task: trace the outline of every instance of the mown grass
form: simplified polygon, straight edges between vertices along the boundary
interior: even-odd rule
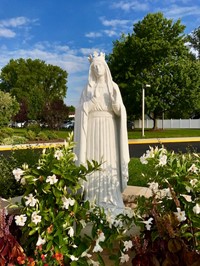
[[[148,181],[149,177],[149,172],[150,174],[151,170],[148,164],[146,165],[141,163],[139,158],[131,158],[130,162],[129,163],[129,178],[128,185],[133,186],[147,186]]]
[[[145,137],[142,138],[144,138],[165,138],[182,137],[199,137],[200,135],[200,129],[171,129],[157,130],[147,129],[143,132],[145,133]],[[142,136],[142,134],[141,129],[136,129],[132,131],[127,132],[129,133],[128,134],[129,139],[139,139],[143,137]]]
[[[146,129],[145,132],[145,137],[143,137],[144,138],[164,138],[183,137],[199,137],[200,135],[200,129],[170,129],[158,130]],[[131,139],[138,139],[142,138],[142,137],[141,130],[142,129],[134,129],[133,131],[129,131],[128,134],[128,138]],[[54,131],[60,139],[64,139],[66,138],[69,131],[65,130],[66,129],[62,129],[60,130],[54,130]],[[20,136],[23,136],[26,130],[26,128],[15,128],[14,130],[14,134],[16,134]],[[43,132],[47,131],[47,129],[42,129]]]

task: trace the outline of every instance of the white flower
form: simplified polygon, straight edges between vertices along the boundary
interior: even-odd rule
[[[68,209],[70,204],[71,207],[72,206],[75,204],[75,200],[70,198],[66,198],[64,195],[62,198],[63,206],[63,208]]]
[[[130,261],[129,260],[129,255],[127,254],[125,254],[121,252],[120,262],[123,263]]]
[[[60,150],[56,150],[54,156],[57,160],[60,160],[63,156],[63,152]]]
[[[73,227],[70,227],[68,231],[69,236],[72,237],[74,236],[74,231]]]
[[[194,187],[198,182],[198,180],[196,179],[192,179],[191,181],[190,179],[190,184]]]
[[[55,174],[51,175],[53,176],[48,176],[46,180],[46,182],[51,184],[52,185],[56,183],[57,183],[58,179],[57,179]]]
[[[92,266],[100,266],[100,263],[96,261],[90,260],[90,263],[92,263]]]
[[[176,216],[179,222],[185,221],[186,220],[185,211],[181,211],[181,209],[179,208],[177,208],[177,212],[174,213]]]
[[[22,185],[26,185],[26,179],[23,177],[22,177],[20,182]]]
[[[36,246],[44,245],[46,242],[46,240],[41,238],[41,237],[39,234],[38,240],[36,244]]]
[[[99,242],[96,242],[96,244],[92,252],[102,252],[103,250],[101,246],[100,247]]]
[[[124,211],[123,212],[124,215],[130,217],[128,218],[133,218],[134,214],[134,213],[133,209],[129,207],[125,207]]]
[[[73,161],[77,161],[78,159],[77,155],[74,153],[73,154]]]
[[[195,164],[191,164],[193,165],[187,170],[190,172],[196,173],[197,174],[198,173],[198,169]]]
[[[105,240],[105,236],[103,232],[101,232],[100,231],[99,236],[97,240],[99,242],[104,242]]]
[[[70,256],[71,261],[78,261],[78,258],[73,255]]]
[[[145,222],[146,229],[149,230],[151,229],[151,225],[152,225],[153,218],[152,217],[150,218],[146,221],[143,221],[144,224]]]
[[[18,168],[17,168],[12,171],[12,172],[17,182],[19,182],[21,178],[21,175],[25,174],[24,173],[24,171],[22,169]]]
[[[200,214],[200,205],[197,203],[193,208],[193,212],[196,214]]]
[[[140,162],[143,164],[148,164],[148,161],[145,159],[147,159],[145,155],[144,153],[144,155],[140,157]]]
[[[159,161],[159,165],[163,166],[167,164],[167,157],[164,153],[164,155],[160,155]]]
[[[147,183],[149,184],[149,189],[153,190],[155,192],[159,191],[158,190],[159,184],[156,182]]]
[[[20,215],[16,215],[15,217],[15,221],[16,225],[20,226],[24,226],[27,219],[26,215],[24,214]]]
[[[133,244],[131,240],[127,241],[124,241],[124,249],[123,250],[124,252],[129,250],[129,249],[133,247]]]
[[[36,200],[32,193],[30,194],[29,195],[24,197],[26,199],[25,204],[26,206],[30,205],[28,206],[34,207],[38,201],[37,198]]]
[[[84,229],[86,227],[86,223],[85,220],[81,219],[80,222],[80,223]]]
[[[31,221],[37,225],[37,224],[41,222],[41,218],[43,218],[39,215],[38,214],[39,212],[38,211],[34,211],[31,216]]]

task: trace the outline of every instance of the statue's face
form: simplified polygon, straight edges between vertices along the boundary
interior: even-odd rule
[[[105,73],[105,67],[103,63],[101,62],[95,62],[94,64],[93,62],[93,67],[95,75],[98,77],[100,77],[104,75]]]

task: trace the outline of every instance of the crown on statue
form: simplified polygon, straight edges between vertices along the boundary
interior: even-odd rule
[[[105,61],[105,53],[101,52],[99,54],[96,50],[93,54],[94,55],[89,55],[88,59],[90,63],[94,62],[96,60]]]

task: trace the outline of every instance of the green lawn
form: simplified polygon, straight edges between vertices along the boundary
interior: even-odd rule
[[[146,130],[145,131],[145,137],[143,138],[165,138],[170,137],[168,138],[175,137],[199,137],[200,135],[200,129],[174,129],[156,130],[148,129]],[[136,129],[132,131],[127,132],[129,133],[128,134],[129,139],[138,139],[142,138],[142,133],[141,129]],[[69,131],[62,129],[63,130],[59,130],[55,131],[58,136],[58,138],[65,139]],[[14,130],[15,134],[22,136],[26,130],[25,128],[15,128]],[[46,131],[46,129],[41,129],[44,131]]]
[[[172,129],[156,130],[148,129],[144,131],[145,135],[145,138],[163,138],[180,137],[200,137],[200,129]],[[142,133],[141,129],[135,129],[135,130],[128,132],[128,135],[129,139],[138,139],[142,138]]]

